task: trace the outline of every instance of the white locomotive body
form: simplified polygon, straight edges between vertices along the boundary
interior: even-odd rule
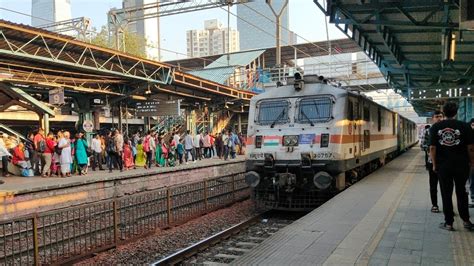
[[[294,84],[272,88],[252,98],[250,103],[247,145],[247,166],[246,181],[254,190],[255,200],[266,207],[277,209],[288,209],[299,210],[316,208],[322,196],[335,190],[342,190],[349,183],[384,164],[385,160],[416,143],[416,127],[414,123],[363,96],[326,84],[319,77],[310,76],[303,79],[295,79]]]

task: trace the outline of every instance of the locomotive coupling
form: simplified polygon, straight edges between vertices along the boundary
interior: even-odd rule
[[[257,187],[260,182],[260,176],[257,172],[253,171],[248,171],[250,172],[245,173],[245,181],[249,186],[253,188]]]
[[[319,171],[321,172],[316,173],[313,178],[313,182],[316,188],[317,188],[320,190],[324,190],[328,189],[331,185],[333,180],[333,177],[328,173],[324,171]]]

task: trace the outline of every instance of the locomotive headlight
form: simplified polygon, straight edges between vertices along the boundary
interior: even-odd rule
[[[320,171],[314,175],[313,180],[314,185],[320,190],[324,190],[328,189],[331,185],[333,180],[333,178],[329,173],[322,171]]]
[[[260,182],[260,176],[257,172],[253,171],[252,171],[245,173],[245,181],[249,186],[253,188],[257,187]]]
[[[283,136],[283,146],[291,147],[298,146],[298,142],[299,136],[297,135],[285,135],[287,136]]]

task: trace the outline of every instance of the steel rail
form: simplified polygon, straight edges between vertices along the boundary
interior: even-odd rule
[[[231,236],[236,234],[256,223],[261,219],[264,214],[265,213],[261,213],[245,221],[235,225],[218,233],[213,235],[190,246],[172,254],[166,257],[151,264],[152,266],[159,265],[175,265],[196,254],[230,237]]]

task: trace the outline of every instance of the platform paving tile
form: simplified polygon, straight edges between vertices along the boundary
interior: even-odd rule
[[[371,257],[373,258],[370,258],[368,265],[371,266],[384,266],[388,265],[388,260],[389,262],[388,258],[377,258]]]
[[[402,207],[404,215],[402,216],[399,205],[397,219],[393,219],[385,232],[393,232],[401,225],[399,233],[397,236],[395,245],[391,252],[387,265],[471,265],[468,258],[473,256],[466,256],[470,249],[463,247],[455,248],[455,240],[456,236],[462,236],[465,238],[472,237],[473,233],[464,231],[461,229],[455,232],[450,232],[438,229],[439,223],[443,221],[443,217],[442,213],[436,214],[430,212],[431,203],[429,199],[428,178],[426,171],[420,171],[415,177],[401,202],[405,205]],[[381,257],[388,253],[388,247],[391,243],[386,239],[384,234],[384,238],[378,244],[377,248],[369,261],[385,263]],[[470,242],[459,240],[464,244]],[[438,195],[440,204],[441,202],[440,195]],[[462,253],[458,257],[456,253]],[[457,264],[454,258],[457,258]]]
[[[395,246],[395,248],[405,249],[414,250],[422,250],[423,246],[423,241],[418,239],[413,239],[398,237]]]
[[[421,265],[424,266],[453,266],[455,265],[453,260],[449,260],[439,259],[428,257],[422,257]]]
[[[407,230],[401,230],[398,235],[394,236],[396,237],[400,237],[400,238],[418,240],[423,240],[424,238],[424,232]]]

